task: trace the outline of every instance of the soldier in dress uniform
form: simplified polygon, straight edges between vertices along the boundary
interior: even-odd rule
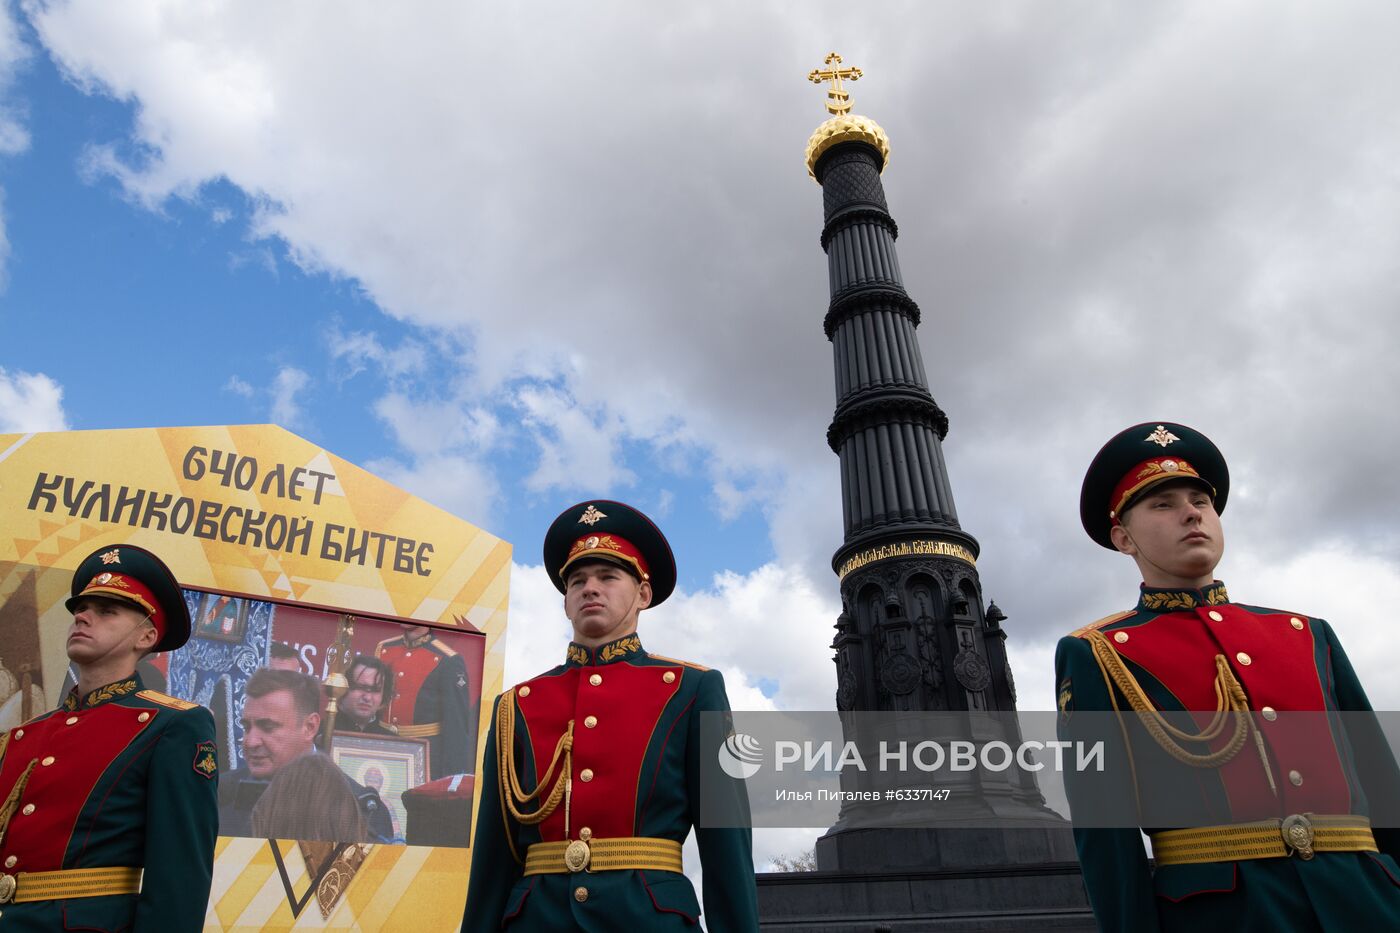
[[[1395,815],[1400,773],[1337,635],[1320,617],[1236,603],[1213,574],[1224,547],[1220,518],[1230,489],[1226,462],[1210,439],[1183,424],[1149,422],[1126,429],[1108,442],[1090,464],[1081,493],[1081,521],[1094,542],[1133,558],[1143,578],[1137,606],[1081,628],[1060,640],[1055,660],[1062,740],[1106,741],[1106,772],[1067,773],[1077,846],[1088,892],[1101,929],[1115,931],[1298,931],[1400,929],[1400,832]],[[1134,813],[1152,841],[1155,870],[1150,868],[1138,827],[1084,828],[1112,805]],[[1119,717],[1095,717],[1092,712],[1113,710]]]
[[[212,714],[203,707],[146,688],[135,668],[146,653],[177,649],[190,637],[190,617],[182,594],[171,572],[154,554],[129,544],[103,547],[83,561],[75,574],[67,607],[73,613],[66,653],[78,673],[77,684],[61,705],[0,736],[0,931],[110,930],[193,932],[202,928],[210,889],[217,826],[216,801],[218,767]]]
[[[596,499],[569,508],[554,521],[544,540],[544,567],[563,598],[574,633],[563,663],[497,697],[478,787],[480,797],[463,931],[693,930],[701,912],[692,885],[683,873],[681,847],[698,816],[701,755],[716,753],[699,747],[701,712],[729,710],[722,675],[702,666],[646,653],[636,632],[639,611],[663,602],[673,591],[677,570],[666,538],[643,514],[621,503]],[[719,933],[758,931],[750,830],[695,827],[704,876],[706,928]],[[744,793],[741,781],[725,786],[736,798]]]
[[[427,738],[429,745],[430,777],[434,779],[447,775],[472,772],[475,766],[476,740],[478,729],[477,708],[473,703],[464,659],[442,640],[435,637],[427,625],[407,625],[402,636],[380,642],[374,654],[392,670],[394,687],[384,711],[383,722],[401,736]]]

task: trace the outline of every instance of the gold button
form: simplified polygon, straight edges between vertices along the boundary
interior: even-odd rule
[[[589,678],[589,683],[594,686],[598,686],[601,685],[603,679],[600,674],[594,673]]]
[[[142,723],[147,722],[150,718],[150,712],[142,712],[138,717],[138,722]]]
[[[71,716],[67,718],[66,723],[68,725],[72,725],[78,722],[78,716]]]
[[[4,864],[6,868],[12,868],[16,865],[18,860],[17,857],[12,855],[6,859]]]
[[[1223,620],[1223,615],[1217,611],[1212,610],[1208,612],[1208,617],[1213,621],[1219,622]]]
[[[1242,665],[1249,666],[1252,662],[1251,658],[1246,652],[1239,652],[1236,656],[1237,661]]]
[[[574,891],[574,897],[576,901],[582,903],[587,901],[589,895],[588,888],[579,885]]]
[[[676,677],[675,673],[671,671],[667,671],[663,676],[663,681],[668,684],[675,682]]]
[[[1272,707],[1266,706],[1262,708],[1262,716],[1268,721],[1275,721],[1277,718],[1277,712]]]
[[[592,770],[585,768],[580,772],[580,780],[584,782],[590,782],[593,778],[594,774]]]
[[[1290,620],[1291,626],[1297,630],[1302,630],[1304,627],[1304,623],[1302,619],[1293,616]]]
[[[24,815],[31,815],[35,810],[35,805],[31,803],[24,806],[21,812]]]
[[[23,738],[24,734],[24,729],[17,729],[14,734],[14,738],[18,740]]]
[[[1115,633],[1114,638],[1117,643],[1126,643],[1129,639],[1128,633],[1122,631]]]
[[[585,826],[579,829],[579,839],[586,842],[591,839],[593,834],[592,833],[591,828]]]
[[[1289,773],[1289,781],[1295,786],[1301,786],[1303,779],[1302,775],[1296,770],[1291,770]]]
[[[53,764],[56,759],[52,756],[47,756],[41,761],[42,766],[49,766]]]
[[[519,688],[518,693],[520,697],[524,698],[530,696],[531,688],[527,685]]]
[[[585,727],[591,729],[596,727],[598,721],[595,716],[590,715],[585,718],[584,723]]]

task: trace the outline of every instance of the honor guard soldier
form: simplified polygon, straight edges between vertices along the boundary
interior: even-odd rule
[[[544,541],[544,566],[563,599],[574,633],[563,663],[497,697],[478,790],[480,797],[463,931],[695,930],[701,911],[692,885],[683,873],[681,847],[699,813],[700,756],[716,752],[699,748],[701,712],[730,709],[719,672],[646,652],[636,632],[639,611],[663,602],[675,588],[676,570],[670,547],[658,528],[639,511],[617,502],[596,500],[568,508],[551,526]],[[703,872],[706,927],[716,933],[758,931],[750,829],[695,828]],[[736,780],[727,793],[743,795],[743,785]]]
[[[218,766],[212,714],[203,707],[145,688],[135,667],[144,654],[177,649],[190,637],[190,618],[179,585],[159,557],[132,545],[104,546],[83,561],[74,575],[67,607],[73,614],[65,650],[77,673],[77,684],[60,706],[0,736],[0,931],[127,930],[139,933],[180,933],[202,929],[210,890],[217,827],[216,800]]]
[[[429,626],[407,625],[402,636],[379,642],[374,655],[392,671],[393,690],[383,711],[383,724],[400,736],[426,738],[429,744],[430,779],[474,770],[478,722],[471,695],[464,659],[442,640],[434,637]]]
[[[1226,460],[1208,438],[1183,424],[1147,422],[1118,433],[1095,457],[1082,484],[1081,521],[1094,542],[1133,558],[1143,579],[1137,605],[1077,630],[1058,642],[1056,670],[1061,740],[1103,739],[1108,752],[1103,774],[1067,772],[1076,843],[1090,899],[1101,929],[1111,931],[1315,931],[1400,929],[1400,830],[1394,816],[1400,773],[1339,639],[1325,620],[1303,614],[1236,603],[1213,573],[1224,549],[1220,515],[1229,494]],[[1155,869],[1150,870],[1138,826],[1151,837]],[[1127,825],[1102,819],[1115,806],[1129,814]]]

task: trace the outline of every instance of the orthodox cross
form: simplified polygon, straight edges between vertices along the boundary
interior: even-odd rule
[[[840,66],[843,60],[839,54],[833,51],[827,55],[824,62],[826,69],[815,69],[809,73],[808,77],[811,82],[818,84],[829,81],[831,85],[827,92],[826,108],[830,114],[839,115],[847,113],[851,110],[849,95],[843,87],[843,79],[854,81],[862,77],[862,71],[858,68],[852,67],[844,68],[831,66]]]

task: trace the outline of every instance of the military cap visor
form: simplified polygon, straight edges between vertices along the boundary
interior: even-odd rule
[[[70,613],[82,598],[99,597],[120,600],[147,614],[157,629],[159,639],[153,650],[159,652],[175,650],[185,644],[190,634],[191,622],[181,589],[168,567],[154,554],[140,547],[122,544],[100,548],[84,559],[74,573],[70,598],[64,602]]]
[[[601,560],[622,566],[638,578],[650,583],[652,590],[652,606],[659,605],[673,592],[676,581],[675,561],[667,540],[654,523],[638,510],[619,502],[608,500],[589,500],[566,509],[551,525],[545,536],[543,551],[544,564],[551,581],[561,593],[565,592],[567,572],[574,566],[587,561]]]
[[[1146,422],[1126,429],[1110,439],[1093,459],[1084,478],[1080,501],[1081,523],[1092,540],[1106,548],[1115,550],[1110,531],[1123,512],[1149,491],[1169,482],[1189,482],[1201,485],[1211,492],[1217,513],[1223,513],[1229,490],[1229,470],[1220,451],[1206,436],[1188,426],[1169,422]]]

